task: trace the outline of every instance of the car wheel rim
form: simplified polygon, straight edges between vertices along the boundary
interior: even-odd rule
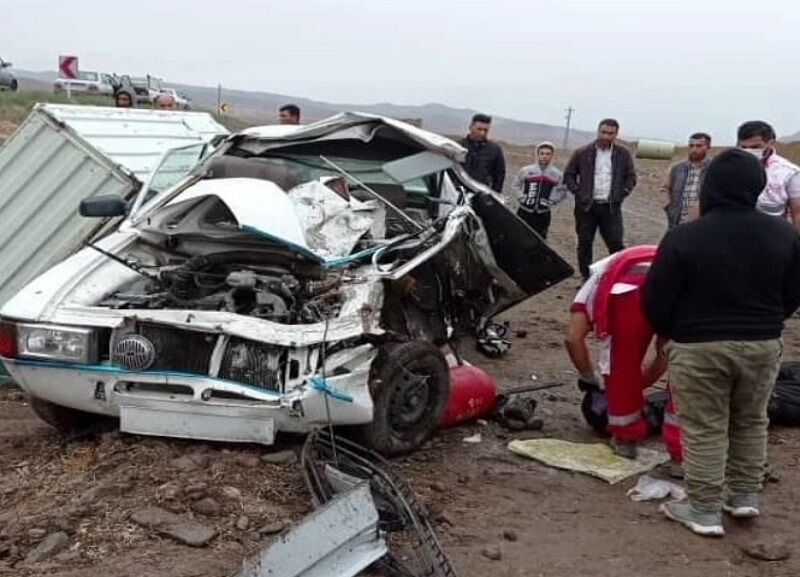
[[[393,430],[406,432],[414,428],[424,419],[429,407],[432,388],[430,375],[420,374],[403,368],[403,373],[397,378],[396,385],[393,392],[389,410],[389,424]]]

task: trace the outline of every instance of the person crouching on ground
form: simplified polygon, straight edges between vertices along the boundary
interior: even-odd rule
[[[588,395],[598,392],[601,385],[595,373],[587,342],[588,334],[594,330],[599,346],[599,365],[605,387],[605,399],[607,406],[607,432],[612,435],[611,447],[618,455],[628,458],[637,457],[637,445],[653,432],[643,413],[645,406],[644,391],[661,377],[666,369],[666,360],[659,347],[658,354],[643,367],[643,362],[654,337],[654,331],[644,315],[641,304],[641,288],[656,250],[656,246],[638,246],[623,250],[592,265],[590,277],[577,294],[571,307],[571,317],[565,344],[570,357],[579,374],[578,388]],[[665,419],[663,434],[675,468],[681,462],[680,435],[670,413],[674,405],[670,401]]]
[[[521,195],[520,203],[517,215],[542,237],[546,239],[551,220],[551,207],[558,203],[566,197],[567,188],[562,184],[563,175],[560,170],[553,165],[555,154],[555,145],[549,142],[541,142],[536,148],[537,163],[523,167],[517,174],[512,185],[514,190]]]
[[[782,347],[780,338],[785,321],[800,305],[800,238],[789,223],[756,211],[756,202],[767,181],[763,165],[748,152],[732,149],[721,154],[708,165],[700,195],[700,218],[668,232],[661,242],[643,290],[644,311],[659,336],[673,341],[668,346],[670,381],[676,395],[683,438],[684,466],[689,502],[667,503],[660,508],[666,516],[700,535],[723,536],[722,510],[741,518],[759,516],[759,497],[766,461],[768,415],[767,407],[777,374]],[[722,493],[727,482],[727,497]]]

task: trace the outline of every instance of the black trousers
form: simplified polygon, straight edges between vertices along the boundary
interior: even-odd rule
[[[546,239],[550,224],[551,224],[551,215],[550,211],[539,213],[519,209],[516,215],[520,218],[543,238]]]
[[[594,203],[588,212],[578,207],[575,208],[575,220],[578,243],[577,255],[580,273],[585,280],[589,275],[589,267],[593,261],[593,244],[598,228],[610,254],[618,252],[624,248],[623,242],[624,230],[622,213],[619,205],[613,206],[607,203]]]

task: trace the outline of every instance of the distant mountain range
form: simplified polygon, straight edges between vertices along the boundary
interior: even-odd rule
[[[325,118],[342,111],[357,111],[404,119],[420,120],[423,127],[434,132],[452,136],[465,134],[470,120],[477,110],[455,108],[435,103],[420,105],[401,105],[386,103],[364,105],[330,103],[296,96],[230,89],[223,89],[223,99],[231,108],[230,114],[252,124],[270,124],[276,122],[279,106],[292,102],[301,108],[303,120],[308,122]],[[546,140],[552,141],[560,146],[564,136],[564,127],[523,121],[493,115],[492,135],[494,139],[520,145],[529,145]],[[195,108],[213,110],[217,107],[217,88],[175,84],[166,84],[186,94]],[[55,73],[14,70],[20,79],[22,89],[48,89],[57,78]],[[587,143],[595,137],[593,132],[572,130],[570,134],[570,148]]]

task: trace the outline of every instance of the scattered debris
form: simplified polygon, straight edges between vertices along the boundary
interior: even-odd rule
[[[480,553],[485,557],[493,561],[500,561],[502,558],[502,552],[498,546],[486,546]]]
[[[536,400],[532,398],[519,395],[500,395],[493,416],[503,427],[513,431],[530,430],[540,430],[543,426],[543,421],[539,418],[535,417],[534,414],[537,404]]]
[[[741,546],[741,550],[748,556],[755,559],[765,561],[783,561],[791,558],[791,550],[785,542],[756,542],[754,543],[747,543]]]
[[[407,577],[457,577],[455,572],[436,538],[425,510],[403,478],[398,475],[389,463],[378,454],[345,439],[331,435],[327,430],[319,430],[309,435],[304,446],[301,459],[307,485],[317,506],[328,503],[338,495],[355,487],[363,486],[364,481],[368,481],[379,515],[378,530],[386,535],[388,552],[376,565],[391,574]]]
[[[472,444],[477,444],[482,442],[482,435],[479,433],[477,433],[473,435],[472,436],[463,438],[462,442]]]
[[[633,501],[661,500],[669,497],[673,500],[679,501],[683,500],[688,496],[685,488],[679,484],[671,481],[654,478],[648,475],[643,475],[638,480],[635,486],[627,491],[626,495]]]
[[[57,554],[66,549],[69,543],[69,539],[66,533],[62,532],[56,532],[50,534],[40,543],[28,553],[25,560],[25,564],[33,564],[45,561],[53,557]]]
[[[290,450],[281,451],[272,453],[265,453],[261,458],[262,462],[273,464],[284,464],[289,465],[297,463],[298,459],[296,453]]]
[[[131,521],[137,524],[151,529],[162,535],[191,546],[198,547],[206,546],[215,536],[216,531],[197,522],[157,507],[148,507],[136,511],[130,516]]]
[[[386,554],[388,548],[378,529],[379,515],[370,493],[369,484],[365,482],[347,492],[338,496],[308,517],[246,564],[237,577],[265,577],[275,575],[298,577],[353,577]]]
[[[436,492],[442,493],[446,492],[447,488],[446,487],[443,483],[437,482],[433,482],[430,486],[431,489]]]

